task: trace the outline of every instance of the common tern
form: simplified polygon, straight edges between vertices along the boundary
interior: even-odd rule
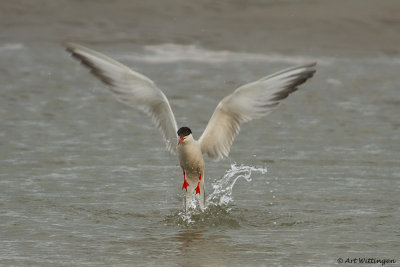
[[[310,63],[289,68],[244,85],[238,88],[219,102],[204,131],[198,141],[193,138],[191,129],[187,127],[178,127],[172,109],[166,96],[149,78],[100,53],[77,44],[68,43],[64,45],[68,51],[84,65],[90,69],[92,74],[108,85],[110,90],[117,100],[128,105],[139,109],[151,117],[155,125],[161,132],[166,143],[167,150],[173,154],[178,154],[179,162],[183,172],[184,180],[181,190],[186,190],[185,201],[185,212],[189,209],[193,200],[197,198],[201,209],[205,209],[204,172],[204,163],[203,154],[207,154],[211,159],[216,160],[227,157],[234,139],[239,130],[242,123],[265,116],[278,106],[282,100],[298,89],[298,86],[304,83],[314,75],[316,63]]]

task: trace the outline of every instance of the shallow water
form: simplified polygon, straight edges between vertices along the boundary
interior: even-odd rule
[[[338,258],[365,257],[399,259],[400,243],[400,196],[400,122],[398,118],[400,102],[399,85],[400,58],[381,56],[356,58],[250,53],[225,50],[211,50],[200,46],[169,43],[113,48],[112,44],[97,44],[94,48],[121,61],[154,80],[168,97],[179,124],[191,127],[195,137],[199,137],[219,100],[239,86],[295,64],[318,61],[317,74],[269,116],[244,125],[231,150],[230,158],[217,162],[206,160],[206,190],[209,205],[204,212],[183,213],[183,193],[180,189],[183,178],[176,158],[166,152],[161,136],[144,115],[115,101],[104,86],[83,67],[69,57],[60,45],[48,43],[40,44],[16,43],[0,43],[0,161],[0,265],[70,266],[75,265],[159,265],[170,266],[203,265],[210,266],[269,265],[335,265]]]
[[[244,125],[232,148],[230,158],[219,162],[206,161],[206,189],[209,205],[206,210],[185,216],[182,210],[181,172],[176,159],[165,151],[161,136],[144,115],[115,101],[102,85],[58,46],[32,47],[22,44],[4,44],[0,47],[2,88],[0,97],[1,135],[1,178],[0,182],[1,230],[1,263],[7,265],[167,265],[203,264],[208,265],[308,265],[335,264],[338,257],[360,257],[397,258],[399,249],[399,218],[400,139],[398,114],[400,101],[398,90],[399,58],[368,58],[364,59],[322,58],[315,77],[267,117]],[[191,47],[176,45],[161,45],[150,51],[143,47],[132,52],[118,51],[103,51],[131,66],[155,80],[169,98],[180,125],[191,125],[196,138],[200,134],[219,99],[240,85],[291,65],[288,57],[276,55],[257,58],[242,53],[210,51],[197,47],[196,53],[204,53],[200,62],[178,57]],[[170,60],[161,60],[166,47],[174,49]],[[219,55],[220,60],[207,62],[207,54]]]

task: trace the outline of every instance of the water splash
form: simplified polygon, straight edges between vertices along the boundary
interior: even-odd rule
[[[234,200],[232,195],[233,189],[237,181],[242,178],[248,182],[252,182],[252,172],[258,172],[262,174],[268,173],[266,168],[260,168],[252,166],[240,165],[233,163],[223,176],[214,183],[212,184],[214,191],[206,198],[206,208],[202,211],[195,208],[189,210],[186,214],[184,211],[180,211],[170,217],[168,221],[173,218],[175,218],[177,224],[185,226],[215,226],[228,225],[234,227],[240,226],[237,215],[231,213],[232,205]]]
[[[214,189],[213,193],[208,196],[207,201],[208,205],[213,205],[226,206],[233,202],[232,191],[234,186],[238,179],[243,178],[248,182],[252,182],[251,173],[254,172],[259,172],[262,174],[268,173],[266,168],[259,168],[252,166],[241,165],[239,166],[233,163],[230,169],[226,171],[223,177],[215,183],[213,185],[213,189]]]

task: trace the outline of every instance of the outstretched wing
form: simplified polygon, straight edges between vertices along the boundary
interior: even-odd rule
[[[177,124],[169,103],[166,97],[162,91],[158,89],[154,82],[145,76],[132,70],[126,66],[108,57],[97,52],[77,44],[69,43],[65,45],[67,51],[71,53],[73,57],[77,58],[81,63],[89,68],[93,74],[106,84],[110,86],[109,88],[113,95],[121,102],[141,110],[151,117],[157,128],[160,129],[166,142],[167,148],[171,153],[175,153],[177,140]]]
[[[207,126],[199,140],[202,152],[207,154],[211,159],[218,160],[228,155],[235,136],[239,132],[241,123],[256,119],[266,115],[279,105],[280,101],[299,88],[297,87],[302,84],[314,75],[316,63],[311,63],[290,68],[245,85],[237,89],[231,94],[227,96],[219,103],[212,116]]]

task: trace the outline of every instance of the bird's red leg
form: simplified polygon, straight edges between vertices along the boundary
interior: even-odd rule
[[[199,180],[198,184],[195,190],[196,192],[196,194],[200,194],[200,183],[202,176],[200,173]]]
[[[183,169],[184,180],[183,187],[182,185],[182,190],[185,189],[186,189],[187,192],[187,188],[189,184],[188,183],[186,179],[186,175],[184,170]]]

